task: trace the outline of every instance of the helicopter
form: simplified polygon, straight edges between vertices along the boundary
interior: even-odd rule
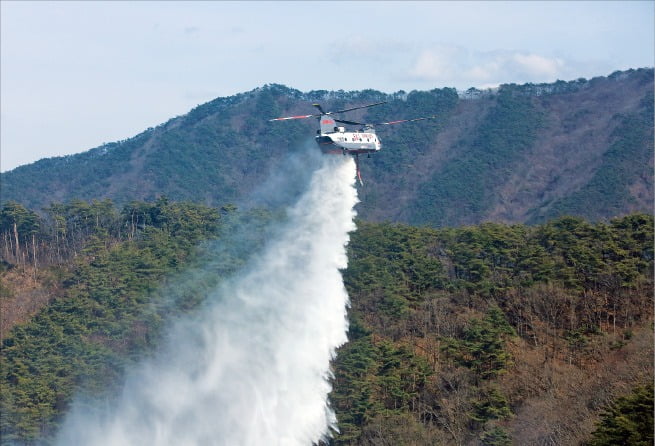
[[[336,111],[325,111],[320,104],[311,104],[318,109],[319,113],[270,119],[269,122],[297,119],[318,118],[320,127],[316,132],[315,140],[323,153],[334,154],[353,155],[355,160],[358,181],[363,185],[359,165],[359,154],[365,154],[369,155],[381,150],[382,144],[375,131],[375,126],[390,125],[436,118],[436,116],[431,116],[376,123],[365,123],[335,118],[331,115],[382,105],[388,103],[385,101]],[[359,130],[347,132],[345,126],[338,126],[336,123],[361,126]]]

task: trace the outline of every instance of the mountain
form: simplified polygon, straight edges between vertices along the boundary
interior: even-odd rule
[[[616,72],[608,76],[547,84],[503,85],[496,90],[458,92],[451,88],[385,94],[374,90],[301,92],[281,85],[270,85],[234,96],[216,99],[127,140],[107,144],[77,155],[45,159],[0,175],[3,202],[14,200],[38,210],[59,202],[109,198],[118,204],[160,197],[217,205],[231,202],[242,206],[273,173],[284,170],[284,164],[314,148],[315,123],[312,119],[269,123],[268,118],[312,112],[310,104],[318,101],[327,109],[340,109],[380,101],[389,101],[386,105],[348,114],[348,119],[373,121],[402,119],[435,114],[439,119],[386,127],[378,132],[383,142],[383,151],[361,162],[365,184],[360,191],[359,215],[367,221],[389,221],[437,227],[479,223],[485,221],[538,223],[562,215],[577,215],[596,221],[633,212],[653,213],[653,68]]]

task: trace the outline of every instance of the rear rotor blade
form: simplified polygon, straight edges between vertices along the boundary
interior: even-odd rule
[[[352,125],[372,126],[383,125],[389,125],[401,123],[417,121],[436,118],[438,116],[431,116],[427,117],[422,117],[410,119],[392,121],[388,122],[376,123],[364,123],[346,120],[334,119],[337,122]]]
[[[372,104],[357,107],[336,111],[325,113],[327,114],[342,113],[354,110],[366,108],[384,104],[388,102],[386,101],[382,101],[384,102],[380,102]]]
[[[271,119],[268,120],[268,122],[286,120],[297,119],[301,119],[313,117],[318,117],[321,115],[310,114],[312,115],[303,115],[287,117],[283,117]]]
[[[371,125],[389,125],[401,123],[417,121],[429,119],[434,119],[438,117],[436,116],[429,116],[427,117],[423,117],[411,119],[399,120],[387,122],[377,123]]]

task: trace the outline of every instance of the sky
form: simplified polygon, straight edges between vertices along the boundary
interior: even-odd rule
[[[387,93],[448,87],[460,89],[494,87],[502,83],[550,82],[609,75],[614,71],[655,66],[655,1],[528,1],[524,2],[374,1],[179,1],[34,1],[1,0],[0,11],[0,172],[44,158],[82,152],[109,142],[127,139],[215,98],[229,96],[274,83],[301,90],[359,90],[371,88]]]

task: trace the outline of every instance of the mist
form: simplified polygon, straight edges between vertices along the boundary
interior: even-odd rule
[[[100,406],[76,401],[71,409],[57,438],[57,445],[83,444],[91,445],[310,445],[327,436],[336,426],[336,418],[328,403],[330,367],[336,348],[346,342],[348,297],[339,271],[347,266],[346,248],[350,232],[355,230],[354,218],[357,199],[354,162],[351,157],[321,157],[308,181],[306,189],[288,209],[286,222],[270,234],[275,234],[236,276],[223,281],[208,294],[200,310],[195,315],[180,319],[171,327],[164,348],[128,374],[121,393],[112,401]]]

